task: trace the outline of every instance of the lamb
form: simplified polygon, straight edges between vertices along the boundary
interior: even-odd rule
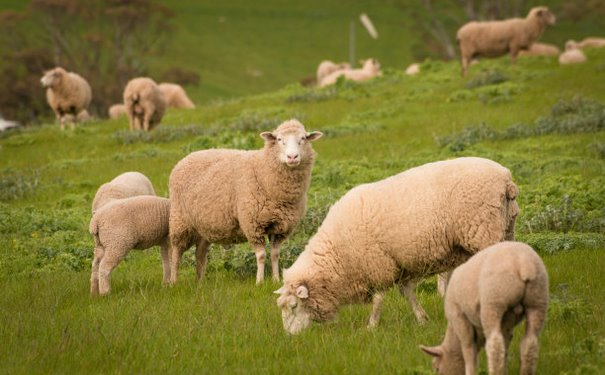
[[[164,114],[166,107],[166,102],[158,86],[152,79],[144,77],[139,77],[129,81],[125,88],[123,95],[123,99],[127,109],[127,114],[129,118],[130,130],[142,130],[147,131],[151,130],[159,124]]]
[[[41,84],[46,90],[47,101],[54,112],[62,130],[67,122],[73,130],[75,124],[79,119],[79,114],[87,109],[92,99],[92,95],[90,86],[86,80],[76,73],[68,72],[60,66],[45,72],[41,80]]]
[[[605,47],[605,38],[599,37],[588,37],[579,42],[574,41],[576,40],[570,40],[566,43],[566,47],[568,43],[569,43],[581,49],[586,48],[598,48]]]
[[[515,18],[505,20],[480,22],[472,21],[462,26],[457,32],[457,40],[461,53],[462,76],[466,75],[470,61],[476,57],[498,57],[510,53],[511,61],[514,64],[519,51],[528,49],[532,44],[538,40],[548,25],[553,25],[556,19],[546,6],[532,8],[525,19]]]
[[[166,102],[167,108],[184,108],[191,109],[195,108],[194,103],[190,100],[185,91],[180,85],[172,83],[160,83],[158,87],[162,93]]]
[[[381,75],[380,66],[379,62],[375,59],[371,58],[364,61],[362,69],[346,69],[337,71],[330,74],[325,77],[319,84],[320,87],[324,87],[335,83],[341,76],[348,80],[361,81],[365,81]]]
[[[263,149],[251,151],[216,149],[195,152],[182,159],[172,170],[169,180],[169,187],[171,203],[170,223],[171,259],[171,283],[176,282],[178,265],[183,252],[196,243],[197,275],[198,281],[203,276],[209,244],[213,243],[230,244],[248,241],[255,252],[257,265],[256,284],[262,283],[264,277],[265,251],[265,235],[269,238],[271,246],[271,260],[273,279],[279,280],[279,261],[280,245],[293,231],[306,211],[306,194],[309,187],[312,167],[315,157],[311,143],[321,137],[322,133],[317,131],[307,132],[299,121],[292,119],[281,124],[274,131],[260,133],[265,142]]]
[[[561,52],[559,48],[555,45],[544,43],[535,42],[526,50],[522,50],[519,52],[519,56],[558,56]]]
[[[418,63],[412,63],[406,68],[405,73],[407,75],[415,75],[419,73],[420,71],[420,64]]]
[[[337,64],[330,60],[323,60],[319,65],[317,69],[316,76],[318,85],[325,77],[334,72],[346,69],[351,69],[351,64],[344,62]]]
[[[100,186],[95,195],[92,205],[92,212],[93,214],[104,205],[114,200],[126,198],[141,195],[156,195],[151,182],[146,176],[138,172],[125,172],[116,177],[111,181]]]
[[[559,63],[562,65],[575,64],[587,62],[587,58],[581,49],[579,49],[577,44],[576,44],[571,41],[566,42],[566,50],[559,57]]]
[[[439,374],[477,374],[477,354],[484,345],[487,353],[489,374],[507,374],[506,358],[515,325],[526,319],[525,333],[521,343],[521,374],[535,374],[539,347],[538,337],[543,326],[547,310],[549,297],[548,276],[545,266],[538,254],[528,245],[518,242],[501,242],[485,249],[472,257],[453,272],[445,299],[445,312],[448,322],[445,338],[439,346],[433,347],[420,346],[422,350],[433,357],[433,365]]]
[[[120,104],[115,104],[109,107],[108,112],[109,118],[112,119],[117,119],[125,115],[127,115],[127,109],[125,104],[119,103]]]
[[[310,325],[311,321],[322,322],[332,319],[341,305],[346,303],[367,302],[374,297],[374,306],[369,326],[377,324],[383,292],[394,284],[405,287],[421,278],[453,269],[483,248],[506,239],[514,239],[514,225],[519,209],[516,201],[517,187],[513,182],[510,171],[494,161],[480,158],[466,157],[422,165],[378,182],[361,185],[351,190],[331,207],[323,223],[293,265],[283,272],[284,284],[278,291],[277,305],[281,310],[284,329],[294,335]]]
[[[89,230],[95,241],[95,246],[91,277],[91,295],[105,295],[110,293],[110,276],[112,271],[128,253],[130,249],[144,250],[157,245],[161,246],[161,250],[165,284],[170,280],[169,253],[169,224],[170,204],[168,199],[150,195],[141,195],[109,202],[94,213],[90,221]]]

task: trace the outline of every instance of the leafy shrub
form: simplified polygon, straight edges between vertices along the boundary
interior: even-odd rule
[[[7,201],[19,199],[34,192],[37,188],[39,184],[39,171],[37,170],[30,171],[29,174],[22,174],[10,169],[5,169],[0,176],[0,201]]]
[[[480,124],[467,126],[458,133],[453,134],[443,137],[436,137],[436,143],[441,147],[448,147],[449,150],[453,152],[459,152],[474,144],[482,141],[486,139],[493,139],[497,137],[497,133],[490,127],[483,123]]]
[[[204,134],[212,134],[216,132],[214,129],[210,129],[200,125],[193,124],[179,127],[173,126],[162,126],[149,132],[141,131],[136,131],[132,132],[128,130],[120,130],[113,134],[113,138],[122,144],[145,143],[163,143]]]
[[[307,102],[318,102],[327,100],[335,97],[338,93],[335,87],[330,87],[325,89],[307,88],[302,88],[289,95],[286,99],[286,103]]]
[[[478,74],[467,82],[465,86],[466,88],[471,89],[483,86],[499,84],[510,80],[510,77],[506,74],[500,71],[496,70],[487,70],[489,71],[484,71]]]
[[[561,251],[566,251],[578,249],[594,249],[601,250],[605,248],[605,235],[598,233],[562,233],[544,232],[542,233],[516,233],[516,240],[524,242],[530,245],[537,251],[544,254],[554,254]]]
[[[605,143],[599,142],[594,142],[596,143],[592,143],[587,147],[591,150],[598,155],[599,158],[604,159],[605,157]]]

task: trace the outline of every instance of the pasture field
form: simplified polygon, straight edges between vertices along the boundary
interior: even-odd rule
[[[0,134],[0,373],[376,373],[431,374],[429,358],[419,352],[418,345],[439,343],[446,325],[433,277],[418,286],[419,299],[432,319],[425,327],[418,326],[405,300],[393,292],[388,293],[380,326],[372,332],[365,328],[370,306],[346,306],[335,323],[316,325],[296,338],[284,334],[272,291],[280,286],[269,281],[254,287],[255,257],[246,244],[227,250],[213,246],[206,278],[196,286],[191,251],[185,257],[179,282],[172,288],[161,286],[161,267],[158,249],[132,253],[113,272],[111,296],[91,299],[88,292],[93,241],[88,233],[91,201],[98,186],[123,171],[138,170],[150,177],[159,195],[167,196],[168,175],[176,162],[192,151],[214,147],[254,149],[263,145],[258,134],[293,116],[301,120],[309,130],[322,130],[326,136],[313,144],[318,155],[309,192],[307,216],[282,250],[282,266],[291,264],[322,221],[330,205],[354,185],[377,180],[430,161],[470,155],[492,158],[510,169],[520,189],[517,238],[533,245],[545,259],[551,281],[551,302],[546,326],[541,339],[539,374],[599,374],[605,365],[605,92],[605,50],[588,50],[589,63],[561,68],[555,58],[522,58],[512,67],[507,59],[483,61],[471,67],[469,76],[461,79],[457,62],[424,61],[420,76],[409,77],[386,64],[383,77],[364,84],[342,82],[325,89],[304,88],[294,83],[264,94],[212,101],[193,110],[169,110],[159,128],[148,134],[127,132],[127,120],[100,120],[63,133],[53,124]],[[511,372],[517,371],[519,327],[511,355]]]

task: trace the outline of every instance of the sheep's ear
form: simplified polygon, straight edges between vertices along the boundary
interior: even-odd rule
[[[443,355],[443,349],[439,346],[432,347],[428,347],[423,345],[420,345],[420,349],[427,354],[434,357],[442,357]]]
[[[275,135],[271,132],[263,132],[259,135],[266,141],[275,141],[276,139]]]
[[[306,286],[302,285],[296,289],[296,293],[297,297],[301,299],[305,299],[308,298],[309,294],[308,289]]]
[[[306,139],[309,141],[314,141],[322,137],[323,135],[323,133],[318,131],[311,131],[313,132],[308,132],[306,135]]]
[[[283,294],[285,290],[283,286],[277,290],[276,290],[272,293],[276,294],[280,294],[279,295]]]
[[[537,14],[538,16],[542,16],[544,12],[543,11],[541,8],[540,10],[538,10]]]

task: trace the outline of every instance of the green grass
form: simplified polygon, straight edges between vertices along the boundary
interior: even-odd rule
[[[279,286],[270,282],[254,287],[254,257],[246,243],[227,251],[212,247],[208,274],[198,288],[195,284],[191,253],[187,253],[179,283],[173,288],[161,287],[161,267],[157,251],[133,252],[113,271],[112,294],[106,298],[89,298],[88,285],[93,242],[87,230],[92,198],[99,185],[127,170],[139,170],[150,177],[159,195],[167,196],[168,175],[175,164],[192,150],[213,147],[260,148],[258,133],[289,117],[299,117],[308,129],[325,131],[326,136],[313,145],[318,154],[310,190],[308,213],[292,238],[284,245],[282,266],[289,266],[321,222],[329,206],[354,185],[377,180],[426,162],[466,155],[488,157],[510,168],[520,189],[517,237],[535,246],[543,256],[551,278],[552,303],[541,341],[539,373],[595,374],[605,367],[605,278],[599,271],[605,267],[605,161],[602,154],[605,132],[596,122],[556,120],[552,108],[577,107],[582,100],[597,103],[579,114],[581,120],[601,118],[605,97],[605,50],[588,51],[589,63],[561,68],[555,58],[525,58],[512,67],[506,58],[486,61],[471,67],[469,78],[460,78],[458,63],[424,62],[420,76],[406,77],[399,66],[386,64],[384,77],[364,84],[344,83],[328,89],[307,89],[293,83],[263,94],[213,101],[194,110],[170,110],[157,130],[149,134],[126,134],[127,120],[94,122],[71,131],[61,131],[53,124],[0,134],[0,322],[0,373],[371,373],[429,374],[431,361],[419,352],[418,345],[438,343],[445,329],[441,298],[436,295],[434,278],[419,286],[419,299],[433,320],[424,328],[417,325],[407,303],[393,292],[388,295],[380,328],[372,332],[365,329],[370,306],[344,307],[337,322],[315,326],[298,337],[285,336],[272,291]],[[513,126],[531,128],[548,120],[554,130],[547,133],[524,132]],[[517,371],[518,337],[511,353],[511,371]],[[498,136],[490,137],[467,130],[482,125]],[[465,144],[460,149],[439,141],[446,138]]]

